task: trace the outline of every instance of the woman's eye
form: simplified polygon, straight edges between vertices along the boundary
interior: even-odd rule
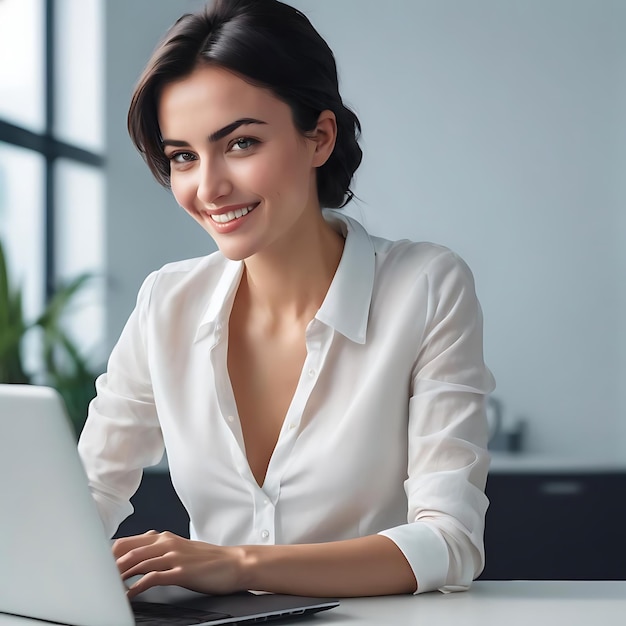
[[[170,161],[177,163],[184,163],[189,162],[195,160],[195,158],[193,154],[189,152],[179,152],[173,154],[169,156]]]
[[[234,151],[241,151],[249,149],[256,144],[259,143],[257,140],[247,137],[242,137],[234,140],[231,144],[230,149]]]

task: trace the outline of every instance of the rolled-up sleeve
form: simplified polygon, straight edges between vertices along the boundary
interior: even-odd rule
[[[428,309],[421,346],[414,365],[411,395],[409,403],[408,463],[405,489],[408,501],[408,523],[379,533],[395,542],[411,566],[418,584],[417,593],[434,590],[451,591],[467,589],[484,566],[483,532],[488,501],[484,493],[489,463],[485,406],[486,395],[494,389],[494,380],[483,360],[482,314],[475,292],[473,278],[465,263],[452,252],[447,251],[433,260],[425,270],[428,288]]]
[[[88,417],[80,438],[78,448],[88,479],[90,489],[95,500],[107,534],[112,537],[121,522],[134,511],[129,499],[139,487],[144,467],[157,464],[163,456],[164,445],[155,407],[148,363],[148,355],[145,337],[146,322],[151,290],[156,277],[154,272],[144,282],[139,292],[135,309],[129,318],[117,343],[110,356],[106,374],[101,375],[96,382],[97,395],[90,404]]]

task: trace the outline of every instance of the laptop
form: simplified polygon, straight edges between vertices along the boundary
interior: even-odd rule
[[[47,387],[0,384],[0,612],[76,626],[133,626],[137,624],[206,624],[211,626],[262,622],[277,618],[314,613],[338,606],[337,600],[273,594],[242,593],[223,596],[208,596],[173,587],[154,588],[137,597],[143,600],[129,602],[111,550],[111,545],[97,512],[77,450],[75,437],[60,396],[55,390]]]

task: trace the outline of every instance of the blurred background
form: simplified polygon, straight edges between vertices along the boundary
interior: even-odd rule
[[[435,241],[456,250],[472,268],[485,319],[485,355],[498,383],[491,409],[502,425],[492,447],[522,449],[514,463],[502,452],[500,470],[591,472],[625,470],[626,454],[626,1],[616,0],[290,0],[308,16],[336,53],[343,97],[362,119],[364,159],[354,187],[358,199],[346,209],[377,236]],[[25,318],[35,319],[59,284],[87,272],[95,276],[81,287],[66,313],[64,327],[92,371],[100,371],[131,310],[142,278],[166,262],[213,252],[213,243],[154,181],[127,138],[125,117],[133,86],[158,39],[181,13],[200,7],[203,2],[177,0],[0,0],[0,233],[14,285],[21,285]],[[28,339],[23,347],[25,367],[37,371],[43,359]],[[579,488],[557,484],[552,490],[562,494]]]
[[[626,108],[626,3],[619,0],[330,0],[293,0],[309,17],[336,53],[344,99],[361,116],[365,157],[356,179],[357,200],[347,210],[377,235],[434,241],[451,247],[470,263],[484,311],[486,360],[496,376],[504,431],[525,423],[522,445],[526,451],[601,460],[626,458]],[[57,283],[87,271],[99,274],[82,289],[69,328],[95,368],[102,366],[132,307],[141,279],[167,261],[213,252],[213,243],[154,181],[127,139],[125,117],[133,85],[160,36],[181,13],[203,5],[199,1],[131,0],[0,0],[0,234],[13,278],[22,285],[26,318],[35,318]]]

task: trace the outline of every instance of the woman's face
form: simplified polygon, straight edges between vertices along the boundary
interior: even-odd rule
[[[165,86],[159,104],[159,121],[165,154],[170,161],[172,191],[178,203],[210,234],[226,257],[239,260],[279,246],[293,238],[294,229],[304,226],[313,215],[319,216],[315,170],[329,157],[320,147],[320,140],[305,137],[295,128],[289,106],[268,91],[251,85],[232,73],[218,67],[200,66],[188,77]]]

